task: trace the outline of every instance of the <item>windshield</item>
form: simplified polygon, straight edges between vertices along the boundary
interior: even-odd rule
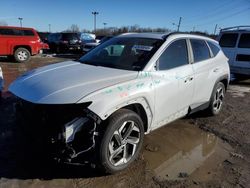
[[[113,38],[101,44],[82,57],[79,61],[83,63],[97,66],[101,66],[114,68],[128,70],[133,70],[138,71],[143,69],[153,55],[161,45],[163,42],[163,40],[146,38],[126,38],[120,37],[122,38]]]

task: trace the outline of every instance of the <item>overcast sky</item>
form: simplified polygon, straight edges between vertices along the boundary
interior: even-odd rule
[[[103,24],[104,22],[108,24],[107,26],[114,27],[133,25],[137,24],[142,27],[165,27],[173,30],[177,28],[173,23],[177,24],[180,16],[182,20],[180,31],[190,31],[194,29],[196,30],[205,31],[212,33],[216,24],[218,24],[218,28],[239,25],[250,25],[250,0],[211,0],[207,1],[201,0],[176,0],[172,1],[164,0],[94,0],[45,0],[41,1],[37,0],[0,0],[0,21],[6,21],[10,25],[19,26],[18,16],[23,18],[23,26],[35,28],[40,31],[48,31],[50,23],[52,31],[61,31],[67,29],[73,24],[77,24],[82,29],[93,30],[93,18],[92,11],[98,11],[100,15],[97,15],[97,28],[103,28]]]

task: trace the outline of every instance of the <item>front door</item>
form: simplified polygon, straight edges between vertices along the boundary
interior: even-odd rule
[[[154,129],[174,120],[184,116],[188,112],[188,108],[191,102],[194,88],[194,74],[192,66],[189,62],[187,46],[186,39],[181,39],[171,43],[162,54],[159,59],[157,63],[157,70],[152,75],[153,83],[155,90],[155,115],[154,119],[155,125]]]

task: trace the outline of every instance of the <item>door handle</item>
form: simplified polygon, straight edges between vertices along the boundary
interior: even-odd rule
[[[216,68],[212,71],[214,72],[218,72],[219,70],[219,68]]]
[[[189,77],[187,77],[184,81],[186,84],[188,81],[192,81],[193,79],[193,77],[191,76]]]

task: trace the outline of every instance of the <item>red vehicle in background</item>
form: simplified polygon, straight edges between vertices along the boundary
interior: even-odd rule
[[[15,27],[9,26],[0,26],[0,56],[7,56],[14,57],[17,62],[25,62],[29,61],[30,57],[37,54],[42,53],[43,48],[44,49],[48,49],[49,47],[47,44],[42,42],[37,32],[32,28]]]

